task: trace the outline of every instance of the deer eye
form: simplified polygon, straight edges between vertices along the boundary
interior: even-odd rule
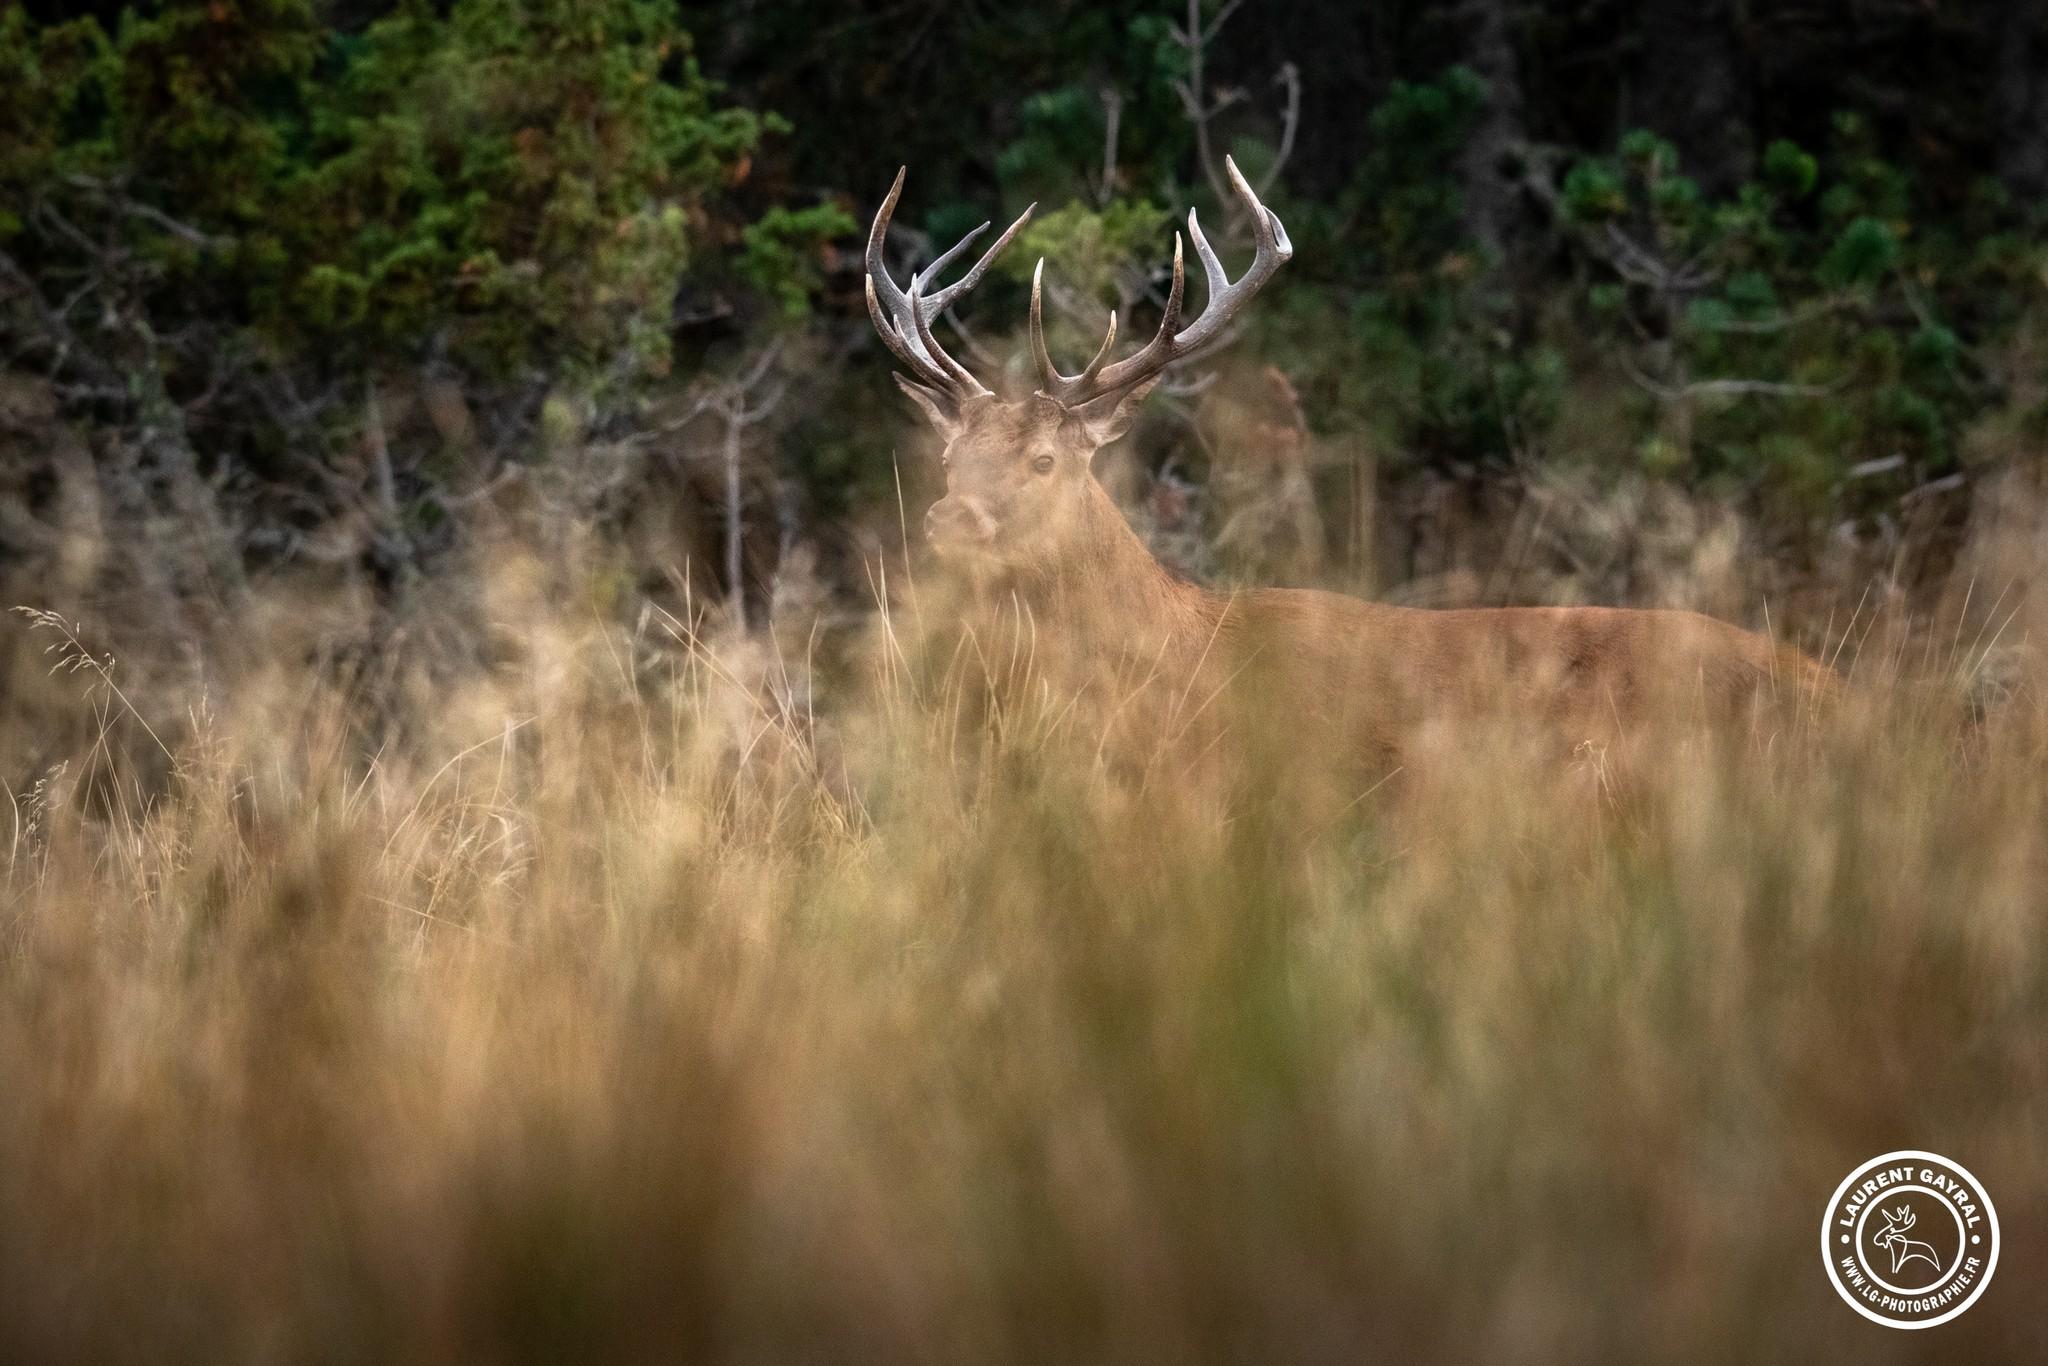
[[[1032,461],[1033,467],[1039,474],[1046,474],[1051,472],[1055,465],[1055,460],[1051,455],[1041,454]]]

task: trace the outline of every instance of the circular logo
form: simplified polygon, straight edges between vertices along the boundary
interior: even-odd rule
[[[1991,1201],[1976,1178],[1958,1164],[1931,1152],[1905,1150],[1885,1154],[1861,1165],[1839,1184],[1829,1203],[1822,1226],[1822,1256],[1834,1288],[1853,1309],[1872,1321],[1909,1330],[1930,1327],[1953,1319],[1976,1301],[1989,1283],[1998,1261],[1999,1227]]]

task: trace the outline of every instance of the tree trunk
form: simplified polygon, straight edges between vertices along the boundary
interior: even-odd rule
[[[1460,169],[1468,231],[1489,257],[1489,269],[1499,269],[1507,263],[1516,233],[1519,197],[1507,165],[1524,140],[1523,100],[1518,63],[1509,25],[1510,0],[1473,0],[1468,9],[1471,21],[1466,62],[1488,85],[1488,106],[1468,145]]]
[[[1632,93],[1630,123],[1650,129],[1673,142],[1679,150],[1682,172],[1696,179],[1708,192],[1725,193],[1747,180],[1753,171],[1754,151],[1750,117],[1754,76],[1738,42],[1736,0],[1643,0],[1640,32],[1642,51]]]
[[[1998,170],[2008,189],[2024,201],[2048,199],[2048,0],[2003,0],[1999,37],[1997,101],[1999,118]]]
[[[743,434],[742,420],[744,392],[733,399],[733,406],[726,411],[723,444],[725,487],[725,550],[728,603],[733,625],[743,633],[747,627],[744,569]]]

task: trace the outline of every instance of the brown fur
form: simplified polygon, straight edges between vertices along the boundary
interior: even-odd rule
[[[1176,579],[1160,565],[1090,473],[1096,446],[1120,433],[1141,389],[1107,417],[1083,418],[1040,395],[1016,404],[984,397],[935,418],[947,440],[948,493],[927,518],[935,544],[966,567],[986,602],[1021,607],[1059,647],[1039,652],[1061,688],[1097,696],[1107,726],[1170,741],[1202,715],[1251,700],[1305,744],[1325,753],[1332,744],[1372,768],[1410,763],[1417,740],[1468,721],[1503,722],[1551,750],[1631,744],[1670,724],[1719,725],[1760,715],[1774,703],[1806,704],[1834,693],[1835,675],[1790,647],[1696,612],[1591,607],[1440,610],[1394,607],[1327,592],[1284,588],[1221,593]]]

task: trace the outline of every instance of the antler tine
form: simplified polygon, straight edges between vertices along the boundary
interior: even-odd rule
[[[991,225],[989,221],[984,221],[921,270],[914,272],[910,293],[915,295],[921,282],[937,279],[956,258],[986,232]]]
[[[1070,377],[1059,372],[1050,357],[1044,338],[1041,299],[1044,261],[1041,257],[1034,270],[1030,312],[1030,341],[1042,381],[1042,392],[1055,399],[1076,392],[1092,383],[1109,355],[1118,333],[1118,317],[1114,308],[1110,311],[1105,338],[1081,374]]]
[[[1055,395],[1064,382],[1064,378],[1053,364],[1045,343],[1042,318],[1042,281],[1045,259],[1040,257],[1034,268],[1029,310],[1029,340],[1045,392]]]
[[[912,277],[908,291],[897,285],[888,273],[885,254],[886,235],[907,176],[907,167],[900,168],[872,223],[865,255],[866,291],[871,317],[887,348],[923,382],[963,399],[991,392],[942,349],[928,322],[981,280],[994,259],[1028,221],[1036,205],[1028,206],[960,281],[926,298],[923,289],[978,239],[990,225],[982,224]]]
[[[1174,256],[1168,298],[1163,308],[1159,326],[1154,335],[1139,351],[1111,369],[1125,371],[1141,378],[1161,368],[1176,356],[1176,338],[1185,292],[1185,270],[1181,235],[1176,231]],[[1119,387],[1116,383],[1105,382],[1105,388]]]
[[[943,350],[930,328],[927,313],[928,302],[922,294],[921,286],[925,274],[914,275],[910,298],[911,314],[916,336],[924,349],[937,360],[947,375],[949,386],[965,396],[985,395],[991,392],[968,371]]]
[[[1118,313],[1113,309],[1109,312],[1106,334],[1097,351],[1085,367],[1078,379],[1084,385],[1094,381],[1109,355],[1118,334]]]
[[[877,284],[871,275],[866,281],[866,296],[871,318],[886,347],[904,364],[928,381],[939,377],[930,373],[931,363],[910,346],[893,321],[885,315],[877,295]]]
[[[1199,226],[1197,210],[1191,207],[1188,216],[1188,231],[1204,270],[1207,288],[1207,299],[1215,299],[1228,287],[1229,281],[1216,253]]]
[[[888,275],[883,250],[887,231],[907,176],[907,166],[902,166],[899,170],[872,223],[865,254],[866,270],[871,281],[879,281],[885,292],[885,297],[892,305],[902,297],[902,292]]]
[[[957,298],[977,286],[992,263],[1030,219],[1036,207],[1034,200],[998,238],[962,278],[933,296],[931,310],[934,315],[943,313]],[[984,223],[936,261],[923,273],[927,279],[936,279],[944,267],[963,249],[974,241],[990,224]]]
[[[1042,280],[1045,261],[1041,256],[1034,268],[1029,310],[1029,340],[1045,392],[1055,396],[1067,380],[1054,366],[1045,343],[1042,319]]]
[[[1255,240],[1262,258],[1269,249],[1277,250],[1279,257],[1273,268],[1292,256],[1292,246],[1278,217],[1263,205],[1231,157],[1225,156],[1226,172],[1246,211],[1253,221]]]

